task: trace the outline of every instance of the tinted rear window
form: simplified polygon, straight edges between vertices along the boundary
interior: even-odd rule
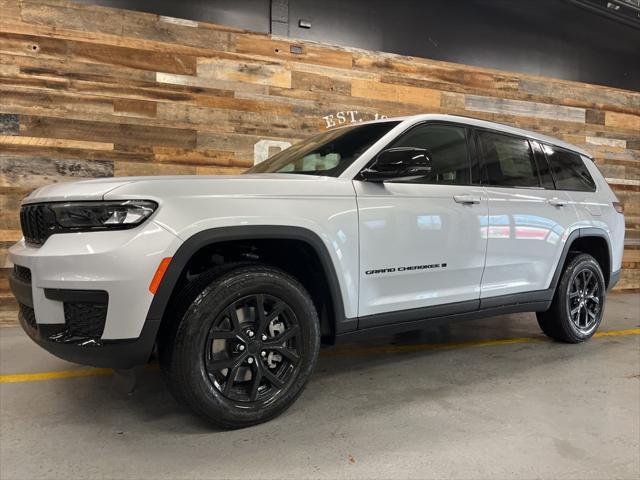
[[[484,176],[489,185],[515,187],[539,187],[540,183],[528,140],[523,138],[486,131],[480,131],[478,135],[483,155],[483,164]]]
[[[551,166],[555,180],[556,188],[561,190],[582,191],[595,191],[596,188],[595,183],[581,157],[579,154],[553,146],[543,145],[543,149]]]

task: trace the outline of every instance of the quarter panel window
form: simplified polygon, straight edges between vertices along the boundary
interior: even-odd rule
[[[540,183],[528,139],[486,131],[479,131],[478,136],[483,156],[483,167],[484,177],[489,185],[513,187],[539,187]]]
[[[596,187],[593,179],[587,169],[580,155],[570,151],[547,145],[543,145],[543,149],[549,161],[555,177],[556,188],[563,190],[580,191],[595,191]]]
[[[412,183],[462,185],[470,184],[469,155],[467,141],[466,128],[452,125],[425,124],[417,126],[396,140],[390,147],[413,147],[427,149],[430,153],[432,161],[432,169],[430,174]]]

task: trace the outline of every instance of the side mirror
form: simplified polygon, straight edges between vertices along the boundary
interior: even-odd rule
[[[373,182],[382,182],[392,180],[409,180],[425,176],[431,172],[432,164],[430,152],[426,149],[411,147],[398,147],[385,150],[380,153],[369,167],[361,171],[361,176],[363,180]]]

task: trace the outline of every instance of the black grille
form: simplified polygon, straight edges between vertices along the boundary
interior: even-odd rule
[[[16,265],[14,265],[14,276],[19,279],[26,283],[31,283],[31,273],[30,269],[22,266]]]
[[[19,303],[19,315],[30,328],[36,329],[37,327],[34,309],[29,307],[26,305]]]
[[[72,336],[83,337],[92,337],[97,338],[101,337],[104,330],[107,311],[107,303],[81,302],[64,302],[64,312],[66,325],[68,334]]]
[[[42,245],[46,240],[50,234],[55,219],[52,211],[46,205],[40,204],[35,204],[31,205],[26,205],[21,208],[20,215],[21,228],[26,242],[33,245]]]

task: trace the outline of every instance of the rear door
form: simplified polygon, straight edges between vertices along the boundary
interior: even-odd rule
[[[481,286],[481,299],[547,289],[571,227],[576,219],[576,212],[566,192],[556,190],[548,163],[538,144],[523,137],[490,130],[476,130],[476,136],[481,154],[481,175],[487,190],[489,213],[486,235],[488,240],[486,263]],[[511,303],[509,298],[496,298],[496,304]],[[492,306],[492,301],[483,301],[482,306]]]
[[[415,147],[428,149],[432,157],[432,171],[428,176],[409,182],[398,183],[394,182],[376,183],[354,180],[358,203],[360,242],[360,285],[359,306],[360,328],[408,319],[398,312],[437,306],[447,306],[433,314],[455,313],[478,309],[480,282],[485,259],[486,239],[482,233],[487,221],[487,200],[482,188],[472,183],[472,167],[475,157],[468,143],[470,132],[466,127],[454,124],[429,122],[415,126],[387,147]],[[394,311],[392,316],[378,315]],[[424,317],[424,312],[413,312]]]

